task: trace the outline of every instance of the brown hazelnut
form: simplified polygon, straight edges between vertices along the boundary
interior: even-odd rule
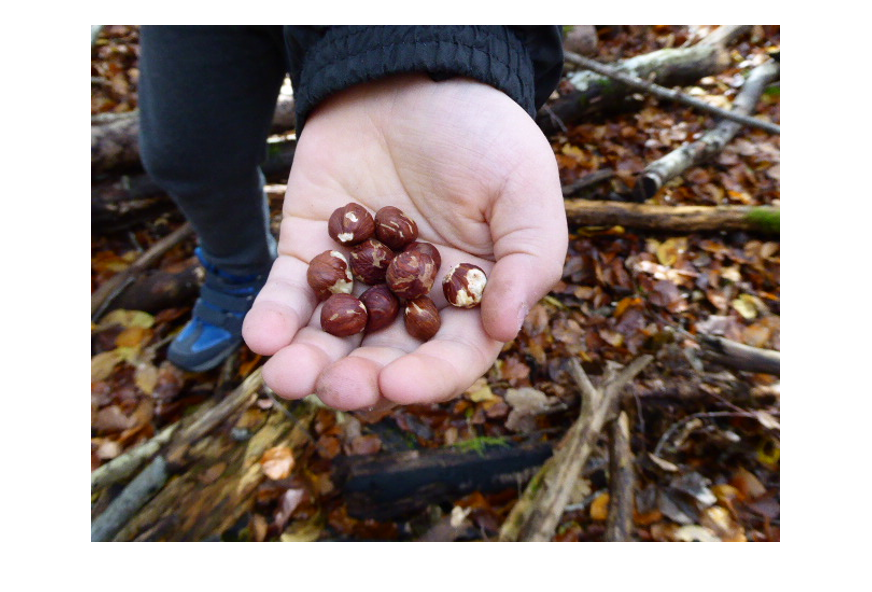
[[[431,256],[433,259],[437,269],[441,266],[441,256],[437,248],[433,244],[416,241],[406,247],[403,251],[408,251],[417,250]]]
[[[480,304],[487,281],[486,273],[478,266],[468,263],[462,263],[453,267],[443,279],[442,285],[444,294],[448,303],[456,307],[465,308],[472,308]]]
[[[368,311],[368,320],[365,329],[367,333],[377,331],[391,324],[396,318],[399,312],[400,303],[398,299],[391,291],[386,284],[379,284],[368,289],[359,297]]]
[[[410,300],[428,294],[435,281],[438,270],[432,257],[417,250],[400,253],[393,258],[388,267],[386,275],[386,281],[391,290],[399,297]]]
[[[392,206],[386,206],[377,211],[375,218],[375,234],[378,239],[392,249],[396,251],[402,250],[405,246],[416,240],[418,236],[418,229],[416,223],[399,209]]]
[[[368,316],[366,307],[359,299],[350,294],[339,293],[331,295],[324,304],[321,311],[321,326],[323,330],[335,336],[343,337],[353,335],[362,332],[366,325]]]
[[[375,223],[371,214],[361,205],[354,203],[350,203],[333,211],[328,221],[328,234],[334,240],[345,246],[350,246],[358,244],[374,235],[375,229]]]
[[[349,263],[344,254],[336,250],[329,250],[321,253],[312,259],[307,270],[307,281],[316,293],[320,301],[333,294],[340,293],[351,293],[353,286],[353,278]]]
[[[408,333],[415,338],[424,341],[431,339],[438,331],[441,325],[441,320],[438,308],[428,296],[421,296],[417,298],[409,301],[405,305],[404,318],[405,326]]]
[[[378,240],[370,238],[350,249],[350,263],[353,276],[364,283],[371,285],[379,284],[384,282],[388,265],[395,255],[393,251]]]

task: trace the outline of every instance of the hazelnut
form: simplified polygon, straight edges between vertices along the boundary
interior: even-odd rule
[[[432,257],[437,268],[441,267],[441,256],[437,248],[433,244],[416,241],[406,247],[403,251],[408,251],[417,250],[431,256]]]
[[[426,296],[421,296],[406,303],[404,314],[404,320],[406,329],[409,334],[415,338],[424,341],[431,339],[438,331],[441,325],[441,320],[439,312],[436,306],[430,298]]]
[[[341,293],[331,295],[324,304],[321,311],[321,326],[323,330],[335,336],[343,337],[353,335],[363,331],[367,323],[368,316],[366,307],[359,299],[350,294]]]
[[[410,300],[428,294],[435,281],[438,270],[432,257],[418,250],[399,253],[393,258],[388,267],[386,275],[387,284],[394,293],[401,298]]]
[[[448,303],[456,307],[465,308],[472,308],[480,304],[487,281],[486,273],[478,266],[468,263],[462,263],[453,267],[443,279],[442,285],[444,294]]]
[[[353,286],[353,278],[349,263],[344,254],[336,250],[329,250],[321,253],[311,260],[307,273],[307,280],[309,284],[315,291],[320,301],[333,294],[342,293],[351,293]]]
[[[361,205],[354,203],[350,203],[333,211],[328,221],[328,234],[334,240],[345,246],[350,246],[358,244],[374,235],[375,229],[375,223],[371,214]]]
[[[399,312],[399,300],[391,291],[386,284],[379,284],[368,289],[359,297],[368,311],[368,320],[365,329],[367,333],[377,331],[391,324],[396,318]]]
[[[377,211],[375,218],[375,235],[382,242],[395,251],[401,250],[407,245],[416,240],[418,236],[418,229],[416,223],[399,209],[392,206],[386,206]]]
[[[393,251],[378,240],[370,238],[350,249],[350,263],[353,276],[364,283],[374,285],[384,282],[388,265],[395,255]]]

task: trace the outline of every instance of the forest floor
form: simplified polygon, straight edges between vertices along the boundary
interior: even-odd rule
[[[635,460],[635,508],[632,537],[642,541],[722,540],[727,541],[778,541],[780,528],[780,384],[777,376],[734,369],[704,356],[698,336],[713,335],[758,348],[780,351],[780,235],[725,230],[671,235],[620,226],[572,228],[562,281],[530,312],[517,339],[505,346],[491,370],[458,399],[441,404],[405,406],[381,413],[316,410],[307,445],[295,452],[287,471],[265,477],[254,502],[236,526],[220,534],[223,540],[416,540],[433,535],[433,526],[453,514],[465,527],[451,531],[450,540],[494,540],[523,489],[522,484],[441,501],[413,515],[378,520],[350,510],[332,471],[340,459],[415,449],[481,449],[535,435],[539,441],[557,442],[579,414],[579,393],[567,371],[566,360],[579,359],[590,376],[597,378],[613,363],[625,365],[645,353],[655,358],[629,386],[623,408],[630,420],[630,442]],[[155,311],[112,310],[92,323],[92,470],[124,454],[250,376],[264,360],[243,346],[227,366],[205,373],[185,373],[165,360],[167,344],[188,319],[192,301]],[[636,176],[648,164],[715,126],[716,119],[689,107],[645,96],[636,108],[593,119],[550,137],[564,187],[594,172],[611,169],[615,174],[573,196],[584,199],[630,202]],[[648,203],[668,205],[779,205],[779,135],[746,127],[713,159],[666,184]],[[132,112],[137,106],[138,26],[105,26],[92,52],[92,114]],[[142,253],[184,223],[179,211],[171,208],[122,230],[92,230],[92,292],[136,261]],[[588,463],[553,538],[558,541],[603,541],[606,526],[609,472],[604,438]],[[758,26],[732,46],[729,68],[682,91],[727,109],[751,69],[779,48],[778,26]],[[618,27],[598,28],[596,60],[609,62],[683,44],[706,29],[686,26]],[[196,241],[192,236],[166,252],[154,268],[173,269],[191,258]],[[779,123],[778,84],[766,89],[753,115]],[[247,414],[285,413],[287,404],[262,389]],[[269,186],[274,230],[278,225],[283,195],[281,179]],[[96,515],[120,489],[120,484],[92,495],[92,515]]]

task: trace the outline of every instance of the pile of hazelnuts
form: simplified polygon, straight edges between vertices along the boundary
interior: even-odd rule
[[[320,318],[322,330],[339,337],[375,332],[391,324],[402,309],[405,327],[410,335],[422,341],[431,339],[442,325],[439,310],[428,295],[436,280],[441,264],[441,255],[434,245],[418,241],[418,225],[401,210],[392,206],[382,207],[374,216],[364,207],[353,202],[335,210],[328,221],[328,235],[348,251],[348,255],[340,249],[325,250],[310,261],[306,279],[323,305]],[[453,267],[442,279],[442,289],[448,303],[459,308],[472,308],[480,304],[487,280],[485,272],[477,265],[462,263]],[[371,286],[356,297],[352,294],[355,280]]]

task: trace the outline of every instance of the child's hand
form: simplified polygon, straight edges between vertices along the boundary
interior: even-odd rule
[[[271,357],[263,367],[264,382],[282,397],[298,399],[315,392],[325,404],[341,410],[368,408],[386,400],[401,404],[438,402],[458,396],[492,366],[503,343],[514,339],[527,312],[561,277],[567,245],[567,225],[555,159],[547,140],[526,112],[502,92],[479,82],[457,78],[436,83],[423,75],[403,75],[353,87],[325,101],[312,113],[298,142],[284,205],[278,256],[267,282],[244,321],[243,335],[251,350]],[[434,244],[441,251],[442,267],[431,294],[442,315],[442,327],[433,339],[423,344],[406,334],[401,315],[392,326],[369,335],[338,338],[320,330],[320,309],[306,280],[307,263],[320,252],[338,247],[327,235],[327,221],[333,210],[350,202],[360,203],[374,213],[386,204],[398,207],[417,222],[420,240]],[[471,262],[486,270],[489,280],[482,305],[472,310],[447,306],[441,288],[441,276],[459,262]]]

